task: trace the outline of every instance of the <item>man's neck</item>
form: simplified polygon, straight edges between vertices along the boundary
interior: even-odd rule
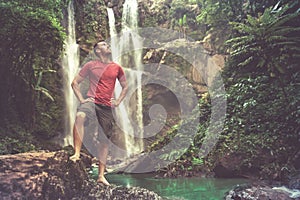
[[[109,58],[111,57],[100,55],[102,56],[99,56],[101,62],[105,64],[108,64],[112,62],[113,61]]]

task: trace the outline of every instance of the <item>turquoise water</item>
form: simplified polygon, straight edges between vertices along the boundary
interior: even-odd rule
[[[234,186],[238,184],[242,184],[248,181],[244,179],[227,179],[205,178],[178,178],[174,179],[166,178],[153,178],[153,175],[149,174],[136,174],[132,175],[124,174],[107,174],[106,176],[108,180],[111,184],[122,185],[126,187],[142,187],[155,192],[164,198],[175,200],[175,199],[194,200],[222,200],[226,192],[230,190]]]

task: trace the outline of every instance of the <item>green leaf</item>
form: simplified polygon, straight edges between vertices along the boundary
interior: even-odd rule
[[[46,88],[44,88],[39,86],[34,89],[39,92],[40,92],[50,99],[52,101],[54,101],[54,98],[53,97]]]

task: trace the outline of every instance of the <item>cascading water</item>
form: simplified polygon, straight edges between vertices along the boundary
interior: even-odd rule
[[[117,40],[118,34],[116,30],[115,24],[115,20],[114,13],[112,8],[107,8],[108,17],[109,21],[109,27],[111,43],[112,57],[113,61],[117,62],[118,61],[118,57],[120,53],[119,54],[119,49],[117,45]]]
[[[135,144],[130,147],[133,153],[143,150],[143,126],[142,103],[142,83],[141,83],[143,67],[142,62],[142,49],[143,47],[142,40],[138,33],[138,4],[137,0],[126,0],[123,7],[122,24],[122,32],[120,40],[121,45],[122,55],[128,52],[133,51],[134,65],[136,71],[132,71],[129,78],[130,80],[129,84],[133,86],[134,89],[136,89],[136,114],[135,112],[136,120],[134,132],[135,139],[131,137],[127,138],[128,144]],[[121,61],[121,65],[123,64]]]
[[[77,72],[79,65],[79,50],[78,46],[76,42],[75,28],[74,11],[73,1],[70,1],[68,7],[67,14],[68,12],[68,18],[67,23],[68,21],[67,37],[65,43],[65,52],[63,58],[62,64],[64,73],[64,90],[66,107],[66,111],[67,115],[65,121],[65,131],[64,146],[71,145],[73,144],[72,133],[72,129],[75,118],[75,113],[77,105],[77,101],[71,87],[71,82],[75,76]]]
[[[111,8],[108,8],[108,12],[110,29],[112,54],[113,60],[123,66],[130,66],[131,69],[126,72],[129,88],[135,90],[134,108],[130,106],[126,107],[124,106],[131,104],[125,99],[125,103],[120,105],[117,109],[119,120],[118,118],[119,125],[125,134],[125,144],[128,157],[129,156],[141,152],[143,149],[143,127],[142,104],[142,91],[141,87],[142,85],[141,80],[143,67],[141,59],[142,53],[142,44],[138,32],[138,4],[136,0],[126,0],[123,6],[122,23],[122,32],[118,35],[116,31],[115,24],[114,14]],[[129,54],[130,54],[134,62],[129,63],[128,59],[124,59],[123,56]],[[116,95],[120,93],[121,89],[120,85],[116,84]],[[130,119],[134,119],[131,122]]]

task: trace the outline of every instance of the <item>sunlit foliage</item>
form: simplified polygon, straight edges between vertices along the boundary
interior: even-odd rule
[[[295,24],[288,24],[288,22],[298,18],[300,14],[299,11],[288,13],[287,12],[290,8],[289,4],[281,7],[278,3],[276,7],[266,9],[263,14],[257,17],[253,17],[249,15],[247,17],[246,23],[232,22],[234,29],[239,32],[239,36],[233,38],[227,42],[231,50],[230,54],[235,63],[238,63],[238,67],[240,67],[236,73],[249,73],[266,71],[273,76],[274,76],[286,73],[291,67],[291,65],[297,65],[300,58],[300,50],[299,46],[300,40],[300,27]]]

